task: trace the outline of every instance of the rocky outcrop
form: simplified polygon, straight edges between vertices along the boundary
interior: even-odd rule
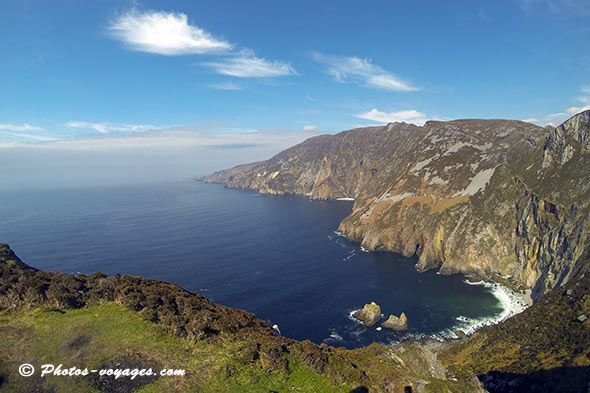
[[[408,329],[407,320],[406,314],[402,312],[399,318],[397,316],[391,315],[389,317],[386,321],[382,323],[382,327],[388,328],[397,331],[403,331]]]
[[[363,308],[353,314],[353,318],[354,317],[362,322],[366,327],[370,327],[376,324],[382,317],[380,306],[373,302],[369,303],[371,304],[365,304]]]
[[[468,273],[486,277],[496,276],[533,290],[535,298],[588,269],[587,264],[578,262],[589,246],[587,225],[590,200],[590,110],[573,117],[558,127],[543,128],[519,121],[499,120],[458,120],[446,122],[431,121],[420,127],[398,122],[382,127],[363,128],[312,138],[278,154],[267,161],[215,173],[202,180],[223,183],[227,186],[257,190],[262,193],[278,194],[297,193],[319,199],[354,198],[353,212],[339,225],[338,232],[369,250],[385,250],[418,256],[417,267],[421,270],[436,268],[445,274]]]

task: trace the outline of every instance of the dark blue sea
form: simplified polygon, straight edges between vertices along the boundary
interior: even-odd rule
[[[395,342],[406,336],[450,337],[457,328],[467,330],[505,317],[509,306],[506,294],[498,286],[470,285],[462,275],[444,276],[432,271],[420,273],[415,270],[415,260],[392,253],[371,253],[362,251],[359,245],[348,241],[335,232],[340,221],[351,211],[352,201],[314,201],[302,196],[265,196],[246,191],[225,189],[221,186],[186,180],[143,185],[57,190],[0,192],[0,242],[9,243],[22,260],[35,267],[48,271],[57,270],[68,273],[101,271],[108,274],[125,273],[164,280],[200,293],[218,303],[250,311],[262,319],[278,324],[283,335],[293,338],[353,348],[376,342]],[[410,329],[403,333],[365,327],[350,317],[351,312],[372,301],[378,302],[384,315],[406,313]]]

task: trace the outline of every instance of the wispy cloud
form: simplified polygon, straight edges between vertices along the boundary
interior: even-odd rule
[[[319,130],[319,127],[314,125],[304,125],[303,130],[304,131],[315,131]]]
[[[525,12],[529,13],[539,8],[546,10],[562,18],[569,17],[586,16],[590,14],[590,2],[587,0],[516,0],[516,2],[521,8]]]
[[[291,75],[297,75],[296,71],[289,63],[275,60],[268,60],[257,57],[253,51],[249,49],[242,49],[238,55],[216,61],[201,63],[204,65],[212,68],[219,74],[242,78],[264,78]]]
[[[245,89],[242,86],[235,83],[231,81],[226,81],[228,82],[223,82],[210,84],[206,85],[206,87],[219,90],[241,90]]]
[[[221,129],[205,131],[193,130],[189,127],[180,127],[175,129],[167,129],[148,133],[130,134],[112,134],[99,138],[82,137],[49,141],[45,143],[30,143],[19,141],[0,144],[1,148],[22,147],[39,150],[64,150],[110,152],[133,150],[140,151],[166,151],[171,149],[218,148],[248,148],[254,146],[281,146],[275,152],[300,142],[311,134],[293,130],[282,130],[278,132],[270,130],[244,129]]]
[[[579,101],[586,105],[590,105],[590,86],[584,86],[580,87],[580,92],[583,94],[577,97],[578,101]]]
[[[26,123],[22,124],[13,124],[1,123],[0,126],[0,131],[13,131],[17,132],[30,131],[44,131],[44,129],[40,127],[32,125]]]
[[[355,117],[368,120],[374,121],[380,123],[403,122],[410,123],[421,126],[429,119],[422,113],[415,110],[408,110],[393,112],[388,113],[380,111],[377,109],[373,109],[369,111],[355,115]]]
[[[0,129],[0,139],[5,140],[7,139],[15,142],[20,141],[38,141],[36,142],[45,141],[53,141],[58,139],[47,135],[41,135],[22,132],[4,131]]]
[[[105,134],[113,132],[138,132],[153,131],[162,129],[163,127],[156,126],[148,124],[114,124],[103,122],[70,121],[72,122],[65,123],[64,125],[69,128],[80,129],[95,130],[102,134]]]
[[[547,125],[556,126],[562,123],[566,120],[572,116],[576,114],[590,109],[590,86],[580,86],[579,91],[583,94],[575,98],[582,103],[582,106],[573,106],[565,109],[561,112],[550,114],[543,116],[541,120],[533,119],[527,119],[530,120],[535,120],[530,122],[540,125]]]
[[[545,115],[542,120],[538,120],[534,119],[530,122],[540,125],[547,125],[556,126],[562,123],[572,116],[576,114],[590,109],[590,105],[587,105],[579,107],[574,106],[567,108],[562,112]]]
[[[325,55],[318,53],[314,53],[313,56],[316,61],[327,66],[327,73],[335,78],[336,81],[343,83],[355,83],[362,86],[371,88],[395,91],[415,91],[419,89],[404,81],[393,74],[372,63],[370,59],[364,59],[356,57],[342,57]]]
[[[578,107],[571,107],[566,109],[566,112],[570,115],[574,115],[581,112],[588,110],[590,110],[590,105],[584,105],[586,106]]]
[[[156,11],[149,11],[141,12],[134,9],[120,16],[110,24],[109,30],[114,37],[127,45],[134,50],[165,55],[201,54],[221,51],[230,49],[232,45],[224,40],[218,39],[197,26],[189,23],[187,15],[183,13]]]

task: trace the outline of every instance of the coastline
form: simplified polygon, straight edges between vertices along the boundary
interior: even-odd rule
[[[414,335],[408,334],[399,339],[391,343],[394,344],[405,340],[409,338],[423,339],[430,338],[440,341],[446,341],[461,338],[456,332],[460,331],[469,336],[484,327],[500,324],[507,319],[524,311],[534,304],[531,295],[531,290],[519,291],[495,281],[491,279],[487,281],[482,280],[476,281],[470,281],[469,275],[462,275],[465,277],[464,282],[469,285],[478,285],[487,288],[498,301],[500,303],[502,310],[498,315],[481,318],[471,318],[459,315],[457,318],[457,323],[452,327],[433,334]],[[348,319],[363,324],[351,315],[358,310],[352,310],[349,314]],[[348,240],[341,232],[333,231],[337,236],[341,236]],[[358,246],[362,252],[372,252],[367,250],[361,245]],[[437,274],[443,274],[438,271]]]
[[[503,310],[498,316],[477,319],[471,318],[464,318],[458,317],[459,325],[456,330],[461,330],[467,335],[471,335],[478,330],[484,327],[499,324],[503,322],[507,319],[524,311],[533,304],[530,294],[532,292],[528,290],[523,293],[514,290],[499,283],[492,281],[484,281],[472,282],[467,279],[463,281],[469,285],[478,285],[487,288],[498,300],[502,306]],[[452,333],[457,336],[455,332]]]

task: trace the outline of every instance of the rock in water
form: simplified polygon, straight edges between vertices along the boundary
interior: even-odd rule
[[[383,327],[392,329],[398,331],[402,331],[407,330],[408,326],[407,325],[407,319],[406,314],[402,312],[399,318],[393,315],[390,315],[388,319],[384,322],[382,324]]]
[[[382,316],[380,306],[375,303],[374,301],[369,304],[365,304],[362,310],[357,311],[352,316],[363,322],[365,326],[369,327],[374,325],[380,320]]]

